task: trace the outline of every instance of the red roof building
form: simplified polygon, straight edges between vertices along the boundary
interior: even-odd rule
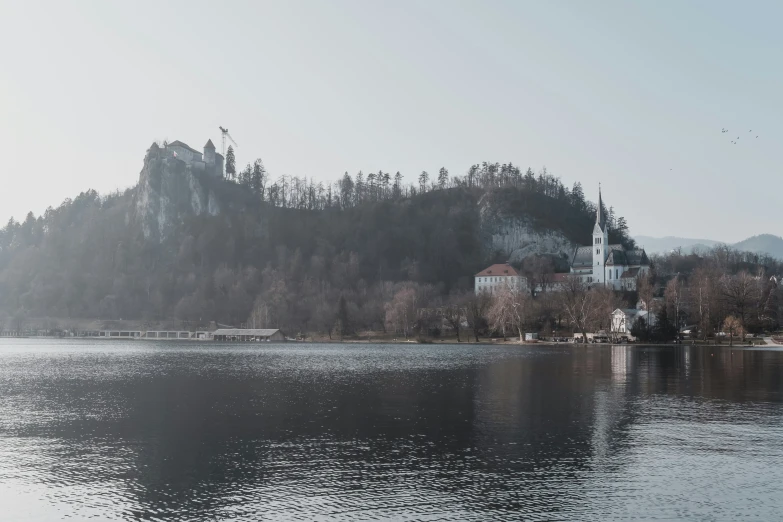
[[[512,289],[521,289],[526,287],[526,279],[518,273],[516,269],[506,262],[505,264],[495,264],[488,267],[478,273],[474,276],[476,294],[483,292],[493,293],[502,285]]]

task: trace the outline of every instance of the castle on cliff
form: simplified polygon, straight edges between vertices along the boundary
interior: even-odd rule
[[[223,178],[224,166],[224,158],[221,154],[217,153],[214,145],[210,138],[203,148],[203,154],[184,143],[178,140],[167,144],[165,149],[171,156],[184,162],[195,171],[200,171],[209,173],[219,178]]]

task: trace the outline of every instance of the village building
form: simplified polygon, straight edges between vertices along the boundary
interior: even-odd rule
[[[616,290],[635,290],[637,277],[648,272],[651,265],[644,249],[626,249],[620,244],[609,244],[608,236],[609,228],[603,208],[602,198],[599,189],[599,199],[594,228],[592,245],[576,247],[571,260],[571,274],[579,277],[590,286],[601,285],[607,286]]]
[[[222,155],[216,152],[215,147],[210,138],[203,148],[203,154],[184,143],[178,140],[167,144],[165,149],[170,153],[172,157],[182,161],[189,167],[195,171],[206,172],[219,178],[223,178],[224,159]]]
[[[527,281],[525,277],[520,275],[508,262],[504,264],[494,264],[474,275],[474,281],[475,293],[487,292],[491,294],[496,292],[502,288],[506,288],[514,290],[520,290],[527,289]]]
[[[650,323],[650,319],[654,324],[654,316],[650,316],[647,310],[637,309],[621,309],[617,308],[612,312],[611,325],[611,332],[617,336],[623,336],[632,337],[631,331],[636,323],[640,320],[644,320],[649,327],[655,325]]]
[[[285,337],[279,329],[239,329],[228,328],[216,330],[212,335],[213,340],[218,341],[253,342],[261,342],[284,341]]]

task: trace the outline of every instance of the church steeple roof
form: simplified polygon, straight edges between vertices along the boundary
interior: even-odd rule
[[[602,231],[606,229],[606,218],[603,210],[603,206],[600,185],[599,183],[599,197],[598,206],[596,214],[596,224]]]

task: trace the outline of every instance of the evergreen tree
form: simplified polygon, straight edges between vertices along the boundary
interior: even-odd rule
[[[654,327],[654,331],[655,339],[660,342],[670,342],[676,339],[678,335],[678,330],[674,323],[669,318],[666,306],[662,306],[656,317],[656,323]]]
[[[428,173],[426,171],[422,171],[422,172],[419,176],[419,181],[420,189],[421,193],[422,193],[426,192],[427,182],[428,184],[429,177]]]
[[[628,228],[627,222],[625,218],[621,216],[617,219],[616,230],[620,233],[624,235],[627,234]]]
[[[267,175],[261,159],[259,157],[254,163],[250,174],[249,187],[255,196],[262,200],[264,199],[264,191]]]
[[[381,171],[379,171],[379,177],[381,180],[383,198],[385,199],[388,198],[390,182],[391,182],[391,177],[388,172],[384,173]]]
[[[239,175],[239,180],[238,180],[240,184],[249,187],[251,183],[252,174],[253,170],[253,167],[249,162]]]
[[[354,191],[355,195],[356,204],[359,204],[364,201],[366,189],[364,179],[363,172],[359,171],[356,176],[355,187]]]
[[[226,155],[225,162],[225,171],[226,179],[234,181],[236,177],[236,162],[235,155],[233,147],[229,145]]]
[[[581,210],[585,209],[586,205],[585,198],[582,186],[580,182],[575,182],[571,191],[572,200],[572,204],[576,209]]]
[[[368,195],[370,200],[376,200],[377,185],[377,181],[376,174],[371,172],[367,177]]]
[[[439,171],[438,180],[438,184],[440,188],[440,189],[444,189],[448,183],[448,179],[449,175],[448,170],[444,167],[442,167]]]

